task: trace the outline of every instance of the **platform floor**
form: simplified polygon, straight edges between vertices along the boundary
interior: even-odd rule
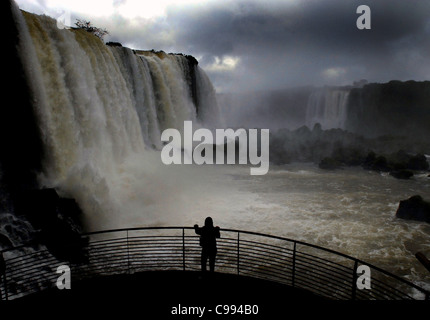
[[[73,282],[73,277],[70,290],[61,290],[54,288],[10,302],[9,307],[24,307],[28,305],[41,307],[47,305],[61,305],[68,309],[72,306],[88,306],[95,309],[110,306],[117,306],[128,310],[135,309],[144,314],[156,316],[157,319],[178,318],[175,312],[183,311],[187,309],[188,313],[197,311],[194,307],[205,308],[205,314],[202,318],[224,318],[229,316],[225,314],[217,314],[216,311],[224,313],[228,311],[232,313],[233,309],[220,307],[216,310],[217,305],[235,305],[238,309],[242,304],[242,313],[236,313],[235,317],[266,319],[282,314],[293,307],[305,301],[322,302],[326,300],[309,292],[272,282],[243,276],[218,273],[214,274],[188,271],[152,271],[128,275],[119,275],[95,278],[89,280]],[[245,314],[247,306],[258,305],[258,315]],[[199,315],[182,314],[182,317],[199,318]]]
[[[298,289],[272,282],[248,277],[218,273],[203,277],[201,272],[185,271],[154,271],[125,275],[119,275],[95,278],[83,281],[72,281],[71,290],[61,290],[54,288],[5,303],[0,305],[0,312],[5,319],[16,319],[18,314],[41,315],[45,319],[71,318],[102,319],[108,316],[112,319],[178,319],[308,319],[316,318],[341,319],[349,318],[353,315],[371,315],[375,318],[406,313],[408,316],[421,314],[423,310],[430,310],[428,302],[410,302],[390,301],[382,302],[368,301],[360,302],[328,300],[304,290]],[[223,305],[234,306],[238,309],[241,305],[243,313],[229,314],[217,314],[216,311],[225,312]],[[258,306],[258,314],[245,314],[245,305]],[[203,316],[196,310],[204,308]],[[176,314],[180,309],[182,314]],[[182,311],[187,310],[187,315]]]

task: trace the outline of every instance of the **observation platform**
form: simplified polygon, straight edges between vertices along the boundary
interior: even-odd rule
[[[5,280],[1,285],[1,298],[13,307],[32,305],[46,306],[55,304],[67,307],[88,305],[92,307],[121,306],[156,315],[161,319],[170,317],[174,307],[204,307],[212,312],[208,317],[219,317],[215,312],[216,305],[257,305],[260,315],[277,317],[288,309],[303,306],[302,312],[315,314],[322,306],[330,306],[333,300],[347,301],[366,300],[429,300],[429,292],[415,284],[375,266],[345,254],[304,242],[277,236],[241,230],[221,229],[221,238],[217,240],[218,252],[214,274],[200,272],[200,253],[199,238],[192,227],[149,227],[141,228],[110,230],[88,233],[81,236],[89,241],[79,251],[84,257],[83,261],[76,262],[60,259],[46,249],[37,249],[33,246],[22,246],[2,251],[6,264]],[[56,272],[59,265],[69,265],[71,276],[71,290],[59,290],[55,284],[60,275]],[[371,270],[371,290],[361,290],[357,288],[357,270],[360,265],[365,265]]]

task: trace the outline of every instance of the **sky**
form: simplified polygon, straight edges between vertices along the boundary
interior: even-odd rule
[[[430,80],[430,1],[426,0],[227,0],[176,0],[15,0],[19,7],[24,10],[57,18],[69,13],[72,26],[77,18],[89,20],[95,25],[110,31],[104,41],[117,41],[130,48],[162,50],[168,52],[189,54],[195,56],[210,78],[218,92],[227,92],[271,90],[302,86],[347,85],[364,78],[370,82],[386,82],[392,80]],[[358,30],[356,22],[360,16],[357,12],[358,5],[367,5],[371,11],[371,29]]]

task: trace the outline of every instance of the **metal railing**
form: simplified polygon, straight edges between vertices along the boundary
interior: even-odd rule
[[[226,273],[249,276],[281,283],[293,287],[300,288],[331,299],[352,300],[365,299],[388,300],[407,299],[429,299],[429,292],[418,286],[402,278],[356,258],[326,248],[296,240],[261,233],[228,229],[221,229],[221,238],[217,240],[218,253],[216,260],[216,271]],[[199,238],[192,227],[147,227],[145,228],[119,229],[88,233],[82,236],[89,237],[89,244],[85,247],[86,259],[85,263],[73,263],[58,260],[45,249],[35,250],[25,246],[9,249],[2,252],[6,262],[6,275],[1,287],[1,296],[3,300],[14,299],[55,286],[58,276],[56,270],[59,265],[66,264],[70,267],[73,281],[83,280],[99,276],[118,274],[131,274],[139,272],[159,270],[176,270],[199,271],[201,248],[199,244]],[[357,281],[361,278],[356,269],[361,265],[366,265],[371,271],[370,289],[357,289]]]

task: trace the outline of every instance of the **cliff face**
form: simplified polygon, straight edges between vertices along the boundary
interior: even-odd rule
[[[420,139],[429,136],[430,132],[430,81],[421,82],[411,81],[404,82],[396,81],[392,81],[382,84],[368,84],[361,88],[355,88],[351,90],[348,103],[348,111],[345,129],[368,136],[393,135],[402,135],[412,138]]]

